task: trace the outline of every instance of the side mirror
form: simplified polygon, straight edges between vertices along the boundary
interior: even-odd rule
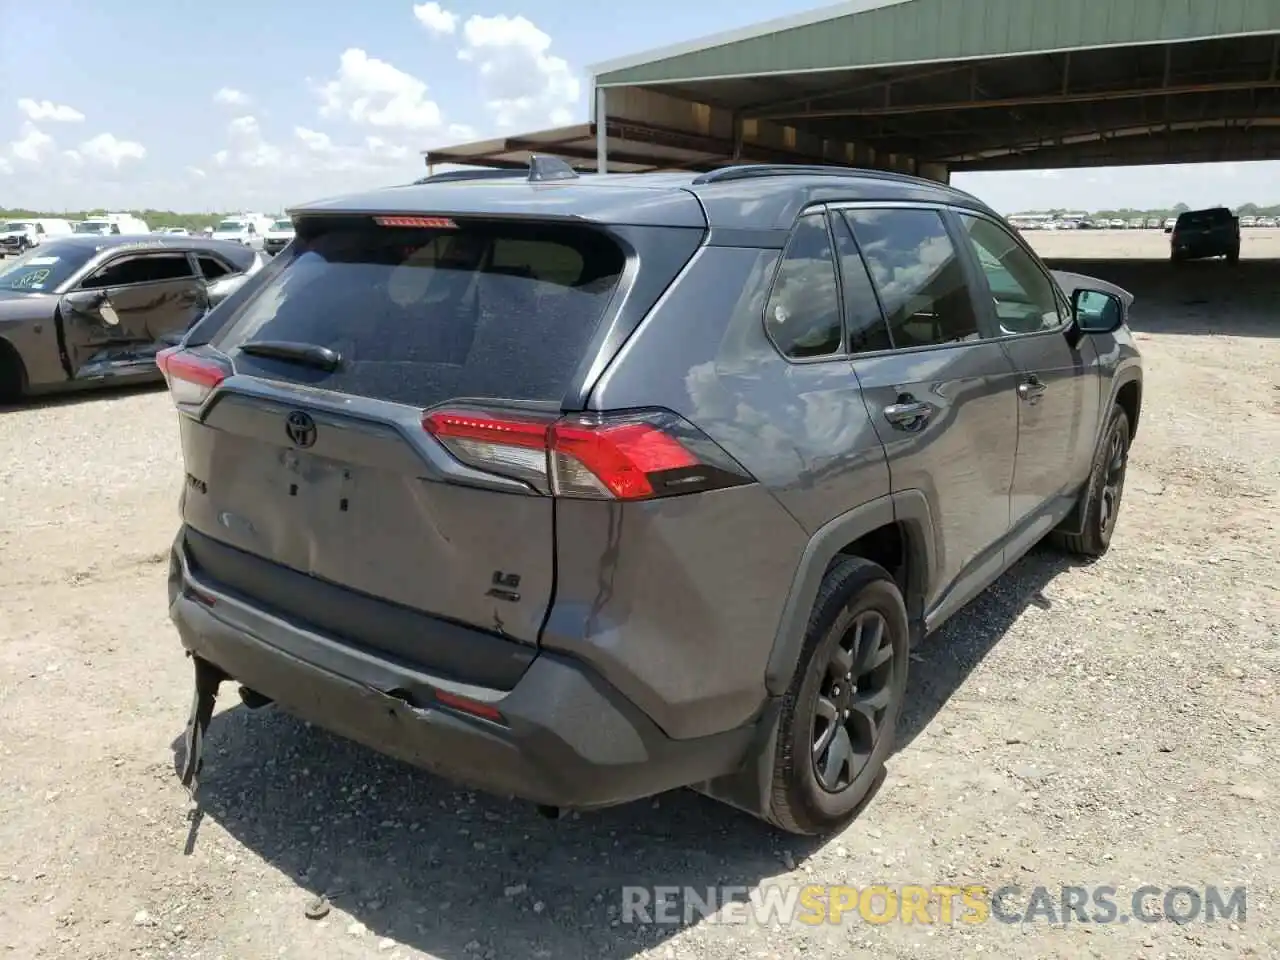
[[[1114,294],[1097,290],[1079,289],[1072,293],[1072,304],[1074,325],[1080,332],[1090,334],[1112,334],[1124,324],[1124,305],[1121,299]]]
[[[62,302],[76,312],[98,318],[108,326],[118,326],[120,322],[119,316],[111,305],[106,290],[98,289],[76,291],[67,294]]]
[[[1164,228],[1164,233],[1169,234],[1173,233],[1173,227],[1167,226],[1165,227]]]

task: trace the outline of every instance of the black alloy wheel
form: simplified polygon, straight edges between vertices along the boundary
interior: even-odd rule
[[[829,650],[825,673],[815,705],[811,740],[814,772],[819,784],[828,792],[837,793],[847,788],[866,767],[883,732],[885,716],[892,702],[893,652],[885,619],[877,610],[866,610],[861,613]]]

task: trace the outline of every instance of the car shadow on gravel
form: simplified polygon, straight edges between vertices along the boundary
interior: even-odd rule
[[[255,712],[239,705],[215,715],[208,732],[200,809],[186,852],[201,844],[198,819],[206,816],[300,887],[295,907],[299,924],[316,896],[329,898],[332,935],[388,939],[448,960],[470,960],[486,956],[627,958],[660,944],[682,928],[677,925],[624,922],[623,887],[742,888],[737,895],[791,869],[823,845],[824,840],[789,837],[740,812],[689,791],[554,821],[540,816],[533,806],[472,792],[327,733],[269,707]],[[910,704],[898,734],[904,746],[929,722],[1028,604],[1042,602],[1041,589],[1072,562],[1058,553],[1036,550],[913,654]],[[234,697],[234,684],[223,685],[222,698]],[[180,737],[172,743],[176,761],[183,749]]]
[[[1233,265],[1217,258],[1173,264],[1166,260],[1118,259],[1106,260],[1050,259],[1045,262],[1052,268],[1093,276],[1132,291],[1137,296],[1128,323],[1136,333],[1170,334],[1200,336],[1219,334],[1248,337],[1280,338],[1280,323],[1275,306],[1280,287],[1280,261],[1271,259],[1245,259]]]
[[[1071,567],[1084,565],[1085,561],[1042,544],[1030,551],[991,586],[955,615],[936,633],[929,637],[912,652],[906,706],[898,726],[896,750],[903,750],[923,731],[1028,607],[1033,605],[1046,609],[1052,604],[1042,592],[1054,578]]]
[[[212,840],[199,834],[199,818],[209,819],[300,887],[294,907],[300,924],[315,896],[329,897],[331,936],[346,938],[349,932],[378,942],[385,938],[446,960],[474,960],[485,957],[566,958],[628,958],[662,943],[683,928],[677,924],[624,922],[624,887],[743,887],[734,897],[801,862],[824,842],[783,835],[747,815],[689,791],[675,791],[647,801],[551,821],[533,806],[469,791],[296,720],[272,707],[253,712],[239,704],[216,715],[209,727],[197,822],[192,824],[187,853]],[[235,686],[225,683],[219,700],[234,698]],[[181,737],[172,744],[176,759],[182,752]]]
[[[30,410],[51,409],[88,403],[127,399],[132,397],[164,391],[165,387],[163,380],[123,385],[75,389],[70,392],[24,398],[16,402],[0,402],[0,414]]]

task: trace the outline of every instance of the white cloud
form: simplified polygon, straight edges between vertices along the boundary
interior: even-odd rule
[[[459,19],[457,14],[445,10],[435,0],[413,6],[414,17],[431,33],[451,35],[455,33]]]
[[[30,163],[39,163],[55,149],[54,139],[37,128],[33,123],[27,122],[22,125],[19,139],[12,142],[9,147],[9,153],[13,159]]]
[[[292,138],[275,140],[265,133],[256,117],[247,115],[232,120],[227,126],[227,146],[215,154],[213,160],[217,173],[202,181],[214,189],[233,185],[242,196],[256,196],[265,192],[274,197],[285,195],[292,202],[312,196],[358,189],[363,185],[384,185],[409,179],[410,168],[398,174],[394,172],[397,167],[408,167],[416,158],[416,151],[389,138],[370,135],[355,143],[338,143],[330,133],[299,125],[292,128]]]
[[[479,135],[475,128],[469,125],[456,123],[452,123],[448,125],[448,135],[450,140],[456,142],[464,142],[476,140]]]
[[[321,101],[320,115],[327,118],[343,118],[359,124],[410,131],[436,130],[442,126],[442,116],[439,106],[428,97],[428,88],[424,82],[384,61],[369,56],[363,49],[350,48],[341,55],[339,69],[335,78],[316,88]]]
[[[458,55],[459,59],[473,63],[479,71],[485,103],[500,128],[544,125],[566,125],[572,122],[572,108],[578,104],[581,90],[580,83],[564,59],[550,54],[551,38],[523,16],[487,16],[473,15],[463,25],[464,44]]]
[[[322,154],[332,152],[334,143],[329,135],[300,126],[294,129],[295,135],[310,152]]]
[[[138,142],[119,139],[112,134],[104,132],[80,144],[79,151],[86,159],[117,170],[126,160],[143,160],[146,156],[146,148]]]
[[[315,165],[320,169],[331,171],[350,171],[373,170],[405,161],[414,153],[407,147],[375,135],[366,136],[360,145],[339,145],[328,134],[304,127],[295,127],[294,134]]]
[[[266,141],[255,116],[247,115],[233,119],[227,126],[228,147],[215,154],[215,162],[222,167],[235,167],[253,169],[278,166],[282,160],[282,152],[280,148]]]
[[[250,100],[248,95],[237,89],[229,87],[222,87],[214,93],[213,100],[216,104],[227,106],[244,106],[249,104]]]
[[[37,101],[29,98],[24,98],[17,101],[18,109],[32,121],[46,121],[70,123],[82,122],[85,118],[84,114],[72,107],[67,105],[56,104],[48,100]]]
[[[406,160],[412,155],[413,151],[404,146],[390,143],[380,137],[374,136],[367,136],[364,141],[364,149],[372,160],[380,162],[394,162]]]
[[[199,167],[191,166],[187,166],[186,171],[190,176],[198,180],[203,180],[208,176],[206,171]]]

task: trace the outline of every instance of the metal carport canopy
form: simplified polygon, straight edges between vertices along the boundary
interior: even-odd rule
[[[595,117],[608,117],[603,130],[595,123],[425,152],[426,162],[518,166],[536,150],[560,155],[584,169],[596,169],[600,153],[608,155],[608,170],[707,169],[735,161],[830,162],[897,169],[945,180],[952,171],[1280,158],[1280,0],[848,0],[840,4],[593,67]]]

